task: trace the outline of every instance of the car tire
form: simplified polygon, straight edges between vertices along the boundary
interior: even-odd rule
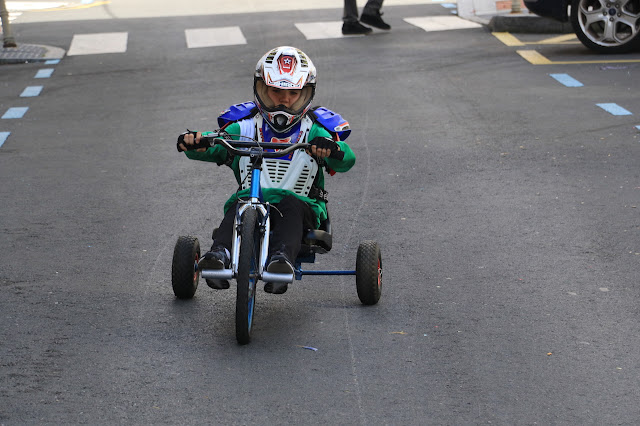
[[[600,53],[611,54],[619,54],[629,52],[640,48],[640,0],[633,0],[626,2],[619,0],[610,0],[603,6],[599,0],[572,0],[570,20],[574,31],[579,40],[588,48]]]

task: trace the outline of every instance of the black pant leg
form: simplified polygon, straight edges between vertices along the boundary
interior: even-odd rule
[[[290,195],[282,199],[282,201],[271,208],[271,228],[272,234],[270,240],[270,255],[277,251],[283,251],[290,260],[294,262],[300,250],[302,241],[303,234],[306,229],[313,229],[315,222],[315,214],[309,205],[293,195]]]
[[[232,248],[233,230],[234,225],[235,221],[235,216],[237,208],[237,202],[234,202],[227,211],[225,215],[218,228],[214,231],[212,236],[213,240],[213,246],[220,245],[224,246],[230,253]]]

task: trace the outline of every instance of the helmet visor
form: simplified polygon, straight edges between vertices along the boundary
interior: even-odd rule
[[[255,83],[254,92],[256,98],[264,109],[271,112],[279,111],[283,111],[289,114],[296,115],[302,114],[308,106],[312,99],[314,94],[314,87],[310,85],[307,85],[300,89],[300,97],[289,107],[282,105],[276,105],[267,93],[268,87],[262,79],[256,79]],[[276,87],[282,90],[286,90],[279,87]]]

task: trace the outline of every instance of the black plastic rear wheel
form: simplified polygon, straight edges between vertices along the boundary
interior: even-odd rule
[[[174,248],[172,264],[172,285],[175,296],[180,299],[191,299],[194,295],[198,286],[200,272],[198,268],[198,263],[201,255],[199,242],[196,237],[188,236],[180,236]]]
[[[373,241],[364,241],[358,246],[356,265],[356,278],[357,294],[362,304],[369,305],[373,305],[377,303],[381,297],[382,277],[382,270],[381,251],[377,242]]]
[[[240,245],[237,281],[236,322],[236,334],[237,342],[242,345],[249,343],[250,341],[255,302],[258,268],[258,259],[259,233],[257,227],[257,212],[253,209],[248,209],[243,213],[240,234]]]

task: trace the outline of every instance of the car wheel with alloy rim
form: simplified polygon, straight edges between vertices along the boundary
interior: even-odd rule
[[[571,4],[571,14],[570,18],[572,26],[576,35],[585,46],[597,52],[613,54],[630,52],[640,47],[640,0],[573,0]]]

